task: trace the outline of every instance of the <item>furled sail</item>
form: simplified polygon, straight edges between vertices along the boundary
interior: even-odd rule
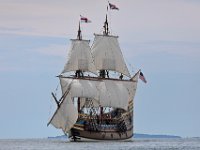
[[[62,73],[68,72],[70,71],[74,71],[78,70],[91,72],[95,74],[97,74],[96,69],[94,63],[93,56],[92,58],[91,50],[89,44],[89,40],[83,40],[74,39],[70,40],[72,41],[71,47],[68,54],[68,60],[66,64],[65,65],[64,69]]]
[[[135,92],[135,86],[137,85],[137,81],[131,81],[133,80],[128,81],[114,80],[105,79],[99,80],[94,80],[78,79],[64,78],[60,77],[61,85],[63,91],[65,91],[69,84],[71,83],[71,87],[69,92],[72,97],[81,97],[93,99],[97,101],[101,106],[106,106],[120,108],[127,110],[128,104],[129,101],[134,98],[133,97]]]
[[[78,112],[76,108],[74,107],[71,96],[69,95],[67,95],[65,99],[62,102],[60,106],[61,107],[58,107],[52,118],[49,123],[50,123],[56,128],[61,128],[65,134],[66,133],[73,127],[73,126],[76,122],[78,118]]]
[[[118,39],[117,41],[118,36],[103,35],[95,34],[95,38],[92,47],[92,53],[94,57],[94,59],[95,65],[97,70],[109,70],[116,71],[122,73],[127,76],[130,77],[130,74],[124,60],[121,50],[119,46]]]

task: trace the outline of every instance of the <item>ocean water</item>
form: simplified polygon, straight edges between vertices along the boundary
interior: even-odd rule
[[[127,142],[113,141],[87,142],[70,142],[65,139],[0,139],[0,150],[200,150],[200,139],[196,138],[184,138],[182,139],[135,139],[132,141]]]

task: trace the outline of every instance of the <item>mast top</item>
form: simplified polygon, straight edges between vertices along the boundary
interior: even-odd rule
[[[103,35],[104,33],[104,35],[108,35],[109,33],[109,29],[108,25],[107,14],[106,15],[106,19],[104,23],[104,27],[103,25],[104,29]]]
[[[80,26],[80,20],[79,22],[79,27],[77,37],[78,40],[82,40],[82,36]]]

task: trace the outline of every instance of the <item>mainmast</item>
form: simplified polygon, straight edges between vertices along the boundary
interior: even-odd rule
[[[104,29],[104,30],[103,34],[107,36],[109,33],[109,29],[108,25],[107,14],[106,15],[106,19],[104,23],[104,27],[103,25]]]
[[[109,71],[115,71],[121,73],[120,79],[122,79],[124,74],[125,75],[128,77],[131,77],[123,57],[120,46],[119,47],[118,36],[111,35],[109,28],[108,17],[106,13],[105,23],[104,21],[103,30],[103,34],[95,34],[95,38],[93,43],[91,51],[93,55],[94,59],[94,63],[96,67],[97,70],[99,70],[99,77],[102,78],[109,78]]]
[[[79,22],[79,27],[77,37],[78,40],[82,40],[82,35],[80,27],[80,20]]]
[[[77,37],[78,40],[82,40],[82,35],[80,25],[80,20],[79,22],[79,27]],[[81,70],[76,70],[75,76],[78,77],[82,76],[83,78],[83,71]],[[80,97],[78,97],[77,102],[77,108],[79,114],[80,112]]]
[[[104,28],[103,35],[108,36],[109,32],[108,22],[107,17],[107,13],[106,16],[106,20],[105,20],[103,28]],[[107,70],[100,70],[99,75],[101,78],[105,78],[107,74],[108,79],[109,77],[109,71]],[[100,116],[104,115],[103,114],[103,107],[100,106]]]
[[[108,36],[109,34],[109,29],[107,17],[107,13],[106,16],[106,20],[105,20],[103,28],[104,28],[103,35]],[[99,75],[101,78],[105,78],[107,74],[108,79],[109,77],[109,71],[107,70],[100,70]]]

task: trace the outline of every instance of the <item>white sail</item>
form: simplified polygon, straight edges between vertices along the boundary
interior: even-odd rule
[[[101,89],[100,94],[100,103],[102,106],[106,106],[118,108],[123,108],[121,109],[127,110],[128,104],[128,103],[132,98],[133,100],[134,91],[135,93],[134,87],[137,82],[125,81],[119,81],[105,80],[104,83],[101,83],[100,88]]]
[[[127,81],[102,79],[103,80],[98,80],[76,79],[64,78],[60,78],[62,90],[65,91],[71,82],[71,87],[69,92],[72,97],[81,97],[87,98],[94,99],[102,106],[106,106],[120,108],[127,110],[128,104],[129,101],[134,98],[133,97],[135,92],[135,87],[138,83],[135,81]]]
[[[89,44],[89,40],[83,40],[74,39],[70,40],[72,41],[71,47],[69,51],[68,57],[68,61],[67,62],[65,65],[64,69],[62,73],[79,70],[91,72],[95,74],[97,74],[96,69],[94,63],[93,56],[92,58],[91,50]]]
[[[90,80],[79,79],[63,78],[61,76],[60,80],[62,91],[65,92],[68,88],[68,87],[71,83],[71,87],[69,92],[72,97],[89,98],[93,99],[97,99],[97,93],[98,93],[95,82],[93,82]]]
[[[108,36],[95,34],[95,37],[92,48],[92,53],[94,57],[95,65],[97,70],[109,70],[116,71],[122,73],[127,76],[130,77],[130,74],[125,63],[121,50],[119,46],[118,39],[117,41],[118,36]]]
[[[73,126],[76,122],[78,118],[78,112],[76,108],[74,106],[70,95],[68,95],[62,102],[60,106],[56,111],[50,122],[55,128],[61,128],[65,134],[66,133],[73,127]]]

